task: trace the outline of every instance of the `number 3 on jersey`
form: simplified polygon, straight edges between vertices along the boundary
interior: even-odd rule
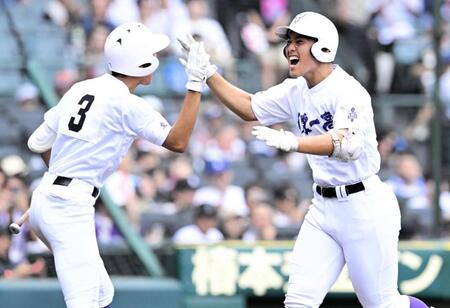
[[[76,132],[79,132],[82,128],[86,118],[86,114],[89,110],[93,102],[95,97],[93,95],[85,94],[78,103],[78,105],[82,105],[81,106],[76,116],[70,118],[68,125],[69,130]]]

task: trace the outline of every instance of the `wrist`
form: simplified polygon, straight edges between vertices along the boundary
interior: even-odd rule
[[[286,139],[285,138],[285,142],[286,146],[287,144],[286,151],[291,152],[298,152],[299,148],[299,141],[297,136],[293,133],[289,131],[286,131],[282,130]]]
[[[202,92],[204,85],[204,83],[203,82],[195,81],[188,81],[186,84],[186,89],[197,92]]]
[[[209,64],[206,69],[206,78],[208,79],[212,76],[217,72],[217,66],[213,64]]]

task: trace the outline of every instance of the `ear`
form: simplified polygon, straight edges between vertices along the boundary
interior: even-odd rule
[[[283,49],[283,54],[285,57],[286,59],[288,57],[287,52],[288,45],[287,43]]]

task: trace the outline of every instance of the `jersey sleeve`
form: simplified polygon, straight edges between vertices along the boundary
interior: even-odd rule
[[[366,130],[368,123],[373,122],[373,113],[370,96],[363,88],[358,91],[347,91],[337,98],[336,111],[334,117],[334,129],[358,129],[364,131]]]
[[[268,89],[268,90],[255,93],[252,97],[251,106],[256,117],[259,122],[264,125],[270,125],[287,121],[291,119],[291,111],[289,103],[289,97],[288,93],[292,91],[293,79],[287,79],[282,83]]]
[[[164,117],[158,112],[153,109],[145,100],[135,97],[125,110],[122,119],[124,128],[126,133],[135,137],[140,137],[158,145],[162,145],[167,137],[172,127]]]
[[[44,115],[44,120],[47,125],[55,132],[59,131],[58,130],[59,114],[60,107],[59,103],[48,110]]]

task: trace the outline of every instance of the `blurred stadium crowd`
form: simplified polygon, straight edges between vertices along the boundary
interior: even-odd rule
[[[82,0],[3,0],[0,15],[0,117],[0,272],[6,278],[43,274],[45,265],[40,259],[29,260],[29,255],[45,252],[46,248],[35,238],[26,225],[20,235],[10,238],[5,227],[21,215],[29,205],[30,194],[46,168],[40,158],[26,149],[26,139],[41,122],[47,107],[37,86],[23,74],[23,59],[33,60],[43,67],[59,97],[76,81],[107,73],[103,55],[104,41],[113,27],[127,21],[141,21],[154,32],[167,34],[172,40],[170,47],[160,56],[161,64],[150,86],[138,89],[139,94],[170,121],[176,118],[184,91],[185,73],[178,61],[180,47],[174,38],[187,32],[204,41],[213,61],[230,80],[251,92],[265,89],[287,78],[287,67],[282,52],[283,45],[274,34],[274,27],[287,24],[296,13],[306,10],[320,11],[330,17],[338,26],[341,38],[337,62],[356,77],[372,93],[382,164],[379,176],[392,186],[400,202],[403,217],[401,239],[425,239],[431,236],[433,213],[431,202],[434,184],[431,177],[430,125],[435,111],[431,102],[436,60],[432,50],[433,16],[431,0],[325,0],[309,1],[287,0]],[[211,243],[228,239],[249,241],[295,238],[311,200],[311,173],[302,154],[281,153],[253,138],[250,133],[253,123],[245,123],[225,109],[207,92],[203,99],[200,115],[187,153],[178,156],[141,139],[136,142],[116,172],[108,180],[105,188],[127,216],[132,226],[151,244],[172,241],[176,243]],[[441,52],[444,67],[441,78],[442,124],[448,129],[450,118],[450,1],[443,1],[440,12],[444,22]],[[444,138],[444,177],[440,199],[443,225],[442,237],[450,238],[449,133]],[[96,205],[97,236],[100,244],[122,243],[122,238],[100,199]],[[407,97],[407,104],[395,104],[398,97]]]

